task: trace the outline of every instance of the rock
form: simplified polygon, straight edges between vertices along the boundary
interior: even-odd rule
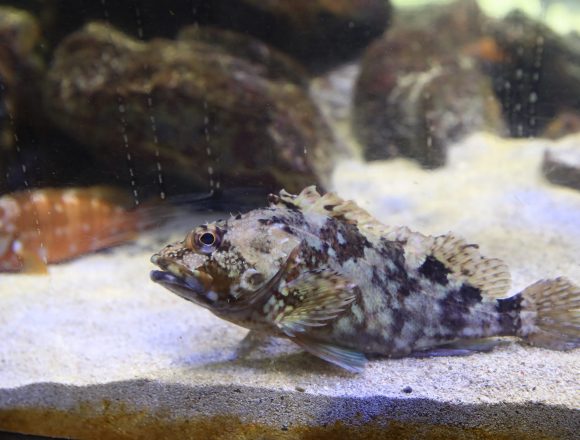
[[[542,132],[542,136],[551,139],[556,139],[575,133],[580,132],[580,111],[568,111],[564,110],[559,113],[550,121]]]
[[[41,41],[40,30],[37,22],[33,16],[22,10],[0,7],[0,76],[4,114],[4,118],[8,117],[12,119],[12,123],[15,128],[18,124],[27,123],[38,118],[38,104],[40,97],[40,86],[44,69],[43,63],[36,52]]]
[[[257,39],[240,33],[212,27],[202,26],[187,26],[179,32],[178,39],[192,43],[201,50],[209,49],[213,52],[221,51],[225,55],[242,59],[255,69],[257,74],[271,80],[285,80],[304,87],[308,86],[308,76],[303,66],[290,57],[274,49]]]
[[[294,56],[314,70],[322,69],[348,60],[353,57],[371,41],[382,34],[386,27],[390,17],[390,6],[388,0],[282,0],[274,1],[252,0],[213,0],[210,7],[211,21],[221,26],[253,35],[269,43]]]
[[[128,179],[135,189],[144,193],[157,192],[161,180],[170,193],[229,186],[262,185],[264,192],[280,186],[292,191],[315,182],[325,186],[333,164],[329,130],[301,85],[300,72],[291,72],[293,63],[273,50],[244,36],[234,45],[241,56],[232,55],[232,34],[222,34],[221,44],[209,44],[203,33],[184,32],[183,39],[175,41],[157,39],[147,43],[135,40],[105,24],[92,23],[68,37],[59,47],[48,75],[44,98],[45,108],[58,126],[92,151],[93,155],[119,180]]]
[[[162,2],[155,0],[134,0],[130,2],[110,1],[91,1],[65,0],[40,2],[32,0],[12,0],[18,7],[26,7],[38,15],[46,32],[50,45],[54,45],[67,35],[91,21],[104,20],[135,38],[148,39],[157,37],[174,38],[181,28],[193,24],[215,26],[254,36],[294,56],[314,70],[318,70],[349,60],[355,56],[373,39],[381,35],[388,23],[391,9],[388,0],[280,0],[274,1],[252,0],[166,0]]]
[[[25,11],[8,7],[0,7],[0,177],[0,191],[6,190],[6,186],[4,176],[10,172],[11,165],[15,160],[21,146],[19,142],[19,131],[27,131],[32,126],[37,125],[40,118],[37,111],[40,98],[40,87],[43,68],[40,60],[35,52],[40,41],[40,28],[35,18]]]
[[[509,14],[505,19],[489,25],[489,32],[503,56],[495,62],[488,63],[486,70],[493,79],[494,89],[501,102],[510,133],[514,137],[538,136],[547,124],[562,111],[569,110],[580,111],[580,40],[575,36],[565,37],[557,34],[544,24],[517,11]]]
[[[46,1],[32,0],[4,0],[3,2],[26,10],[36,16],[41,25],[49,49],[55,47],[62,39],[91,21],[104,20],[136,38],[145,39],[156,37],[174,38],[180,28],[198,22],[206,22],[204,18],[207,14],[203,6],[206,0],[166,0],[162,2],[155,0],[109,1],[105,0],[89,1],[67,0],[50,0]]]
[[[464,47],[481,37],[484,18],[474,2],[458,2],[450,6],[426,8],[409,16],[400,17],[392,29],[366,51],[357,83],[354,104],[354,132],[361,143],[367,160],[374,160],[398,156],[412,157],[428,169],[445,165],[447,146],[470,133],[479,130],[502,133],[504,128],[500,106],[495,98],[490,79],[480,71],[477,61]]]
[[[542,170],[546,178],[552,183],[569,187],[580,190],[580,144],[576,138],[576,142],[566,146],[546,149],[542,165]]]

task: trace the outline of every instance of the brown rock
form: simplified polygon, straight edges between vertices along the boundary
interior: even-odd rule
[[[390,6],[388,0],[279,0],[275,1],[253,0],[212,0],[210,8],[210,21],[219,25],[253,35],[273,45],[294,56],[314,70],[318,70],[350,59],[358,53],[385,30],[390,17]]]
[[[549,123],[545,128],[541,136],[551,139],[557,139],[573,133],[577,133],[580,132],[580,111],[562,111],[554,118]]]
[[[565,37],[557,34],[544,24],[528,17],[520,12],[514,12],[501,21],[489,24],[489,33],[499,50],[505,56],[495,62],[488,63],[485,67],[493,80],[495,93],[501,101],[510,134],[515,137],[537,136],[544,130],[546,125],[562,111],[580,111],[580,40],[573,36]]]
[[[40,30],[37,22],[33,16],[23,10],[7,7],[0,7],[0,191],[6,190],[5,176],[10,172],[11,164],[15,160],[20,148],[18,130],[19,125],[28,125],[36,123],[38,118],[37,110],[38,106],[42,65],[34,52],[40,40]]]
[[[128,179],[137,190],[157,192],[161,179],[170,193],[235,185],[262,185],[265,191],[278,187],[295,190],[312,183],[325,184],[333,167],[328,130],[303,88],[297,85],[299,74],[280,73],[279,65],[290,70],[290,64],[273,49],[261,55],[261,60],[270,59],[271,63],[258,63],[256,57],[232,55],[224,46],[188,38],[176,41],[158,39],[145,43],[133,39],[104,24],[92,23],[63,41],[56,53],[48,78],[44,99],[46,109],[58,125],[79,142],[86,145],[103,165],[119,180]]]
[[[499,103],[495,99],[490,79],[479,70],[475,57],[462,50],[470,40],[477,41],[482,35],[485,20],[474,2],[459,2],[449,6],[428,8],[409,16],[403,16],[385,36],[370,47],[365,54],[356,88],[354,107],[354,130],[363,147],[367,160],[374,160],[398,156],[412,157],[428,168],[440,166],[445,163],[447,145],[474,131],[485,130],[500,133],[504,130]]]

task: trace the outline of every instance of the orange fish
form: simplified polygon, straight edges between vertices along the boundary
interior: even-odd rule
[[[18,272],[47,273],[46,265],[71,259],[83,254],[123,243],[134,239],[138,231],[144,227],[141,211],[133,209],[132,199],[117,190],[101,187],[72,189],[41,189],[17,192],[0,197],[0,272]]]

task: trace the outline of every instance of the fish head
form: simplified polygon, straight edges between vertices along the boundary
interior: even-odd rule
[[[212,311],[223,315],[244,308],[249,308],[260,294],[273,287],[288,269],[288,259],[296,257],[295,249],[300,242],[285,226],[272,221],[273,213],[268,210],[257,210],[228,219],[199,226],[190,231],[183,240],[168,245],[151,257],[151,261],[162,270],[151,271],[151,279],[178,295]]]

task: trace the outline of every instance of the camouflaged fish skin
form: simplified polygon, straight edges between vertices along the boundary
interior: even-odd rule
[[[577,347],[580,335],[580,290],[562,278],[539,282],[519,294],[501,299],[510,287],[510,274],[502,261],[481,256],[476,245],[470,244],[452,234],[435,237],[426,236],[402,227],[389,227],[380,223],[351,201],[344,201],[331,192],[322,196],[311,186],[296,196],[282,191],[279,196],[270,196],[270,206],[238,215],[227,220],[200,226],[189,233],[184,241],[168,245],[151,259],[163,270],[151,272],[152,279],[181,296],[211,310],[217,316],[263,334],[289,338],[314,355],[352,371],[361,371],[366,361],[365,354],[399,357],[434,348],[450,342],[501,335],[519,336],[538,345],[561,349]],[[541,317],[548,317],[551,324],[539,324]]]

